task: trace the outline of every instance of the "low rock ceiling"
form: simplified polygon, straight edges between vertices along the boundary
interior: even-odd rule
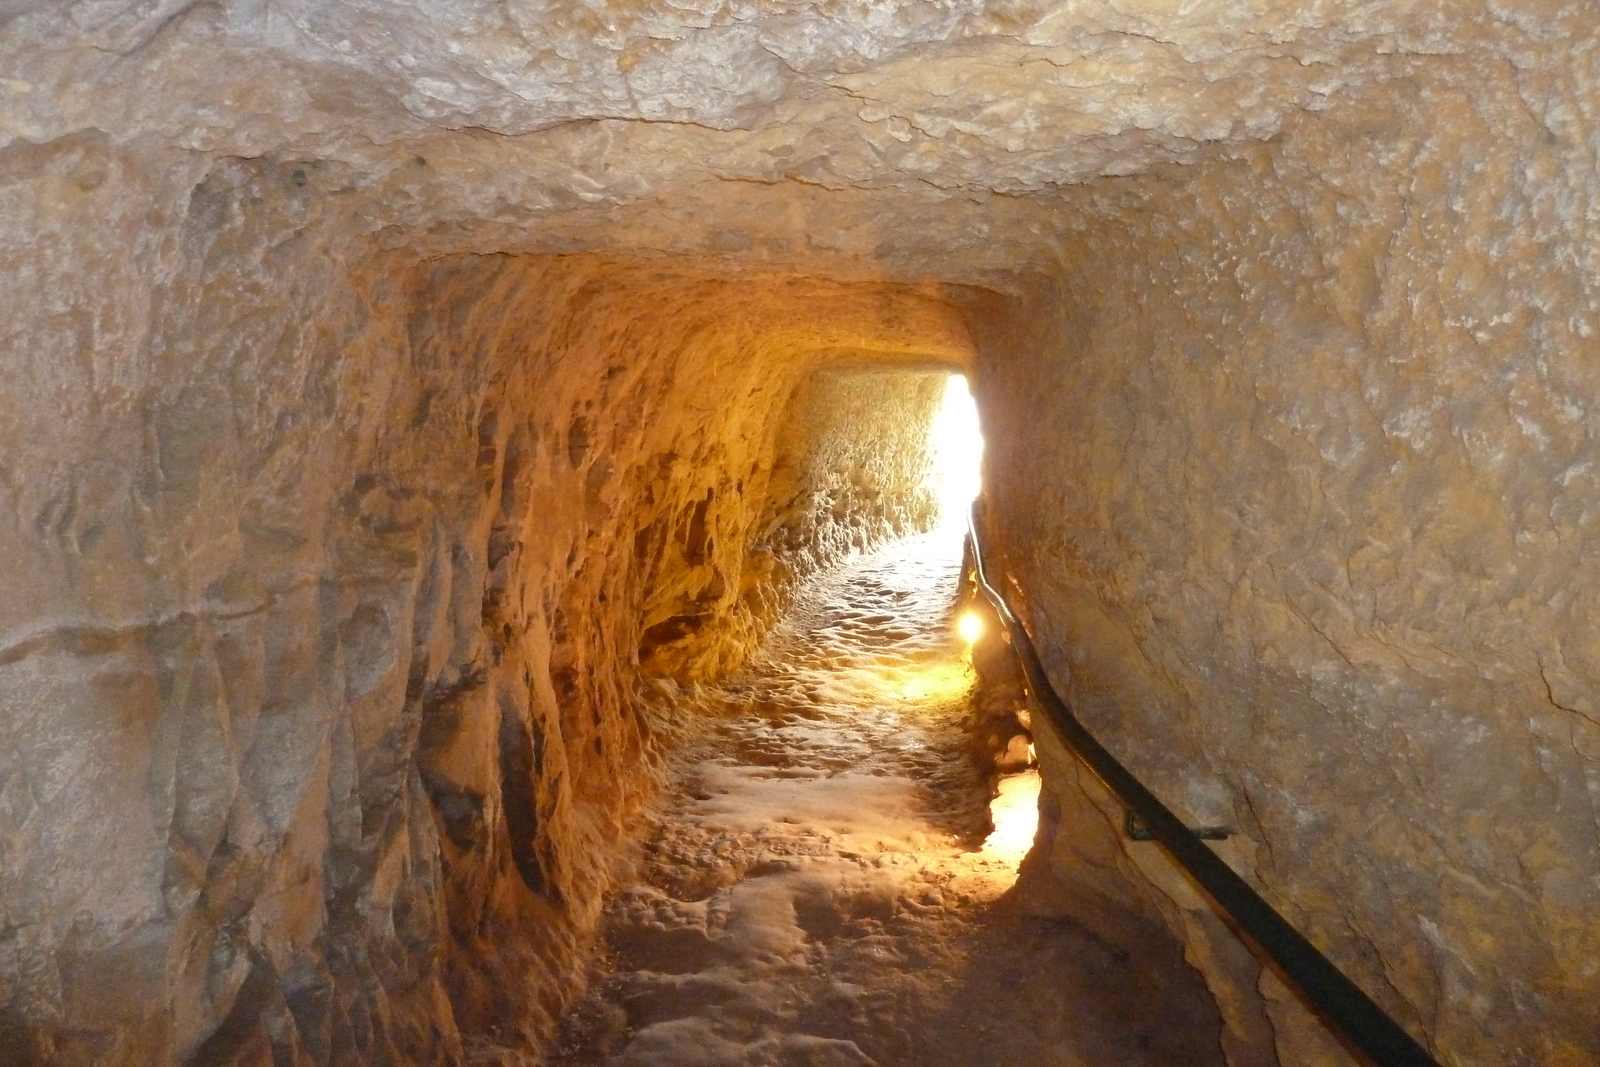
[[[896,250],[980,261],[1005,253],[1015,265],[1047,226],[1030,205],[1097,176],[1132,174],[1164,162],[1190,162],[1222,146],[1271,137],[1294,110],[1315,110],[1433,56],[1475,56],[1508,63],[1547,47],[1569,5],[1272,0],[1075,0],[1071,2],[943,2],[486,0],[147,2],[0,0],[0,146],[87,131],[206,154],[330,161],[344,188],[373,192],[365,226],[399,242],[548,251],[623,245],[794,260],[817,248],[837,259],[893,259]]]

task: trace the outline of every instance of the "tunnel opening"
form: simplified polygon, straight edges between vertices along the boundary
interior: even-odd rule
[[[966,1026],[959,1004],[982,999],[997,1019],[1020,1021],[1011,994],[1045,972],[1084,978],[1082,963],[1062,960],[1084,948],[1086,934],[1028,919],[1010,898],[1038,822],[1039,784],[1014,688],[995,695],[1012,733],[988,739],[977,703],[974,645],[956,632],[969,505],[978,491],[983,441],[966,376],[938,363],[864,360],[857,355],[805,375],[783,414],[767,512],[783,520],[764,527],[754,551],[807,560],[792,577],[789,607],[745,669],[663,690],[684,721],[666,758],[667,781],[636,867],[611,898],[586,996],[565,1016],[553,1056],[559,1067],[614,1063],[699,1064],[711,1056],[781,1062],[968,1064],[984,1061],[986,1039]],[[1114,1056],[1139,1048],[1140,1033],[1097,1023],[1080,1028]],[[1036,1062],[1057,1039],[1019,1036],[1009,1040],[1004,1062]],[[1160,1056],[1205,1036],[1187,1019],[1155,1045]],[[898,493],[913,504],[905,524],[883,523],[883,509]],[[990,641],[983,654],[1000,659],[1004,644]],[[1020,766],[997,767],[1021,748]],[[1014,951],[1023,939],[1041,953]],[[927,964],[961,958],[961,967]],[[1155,976],[1141,965],[1136,982]]]

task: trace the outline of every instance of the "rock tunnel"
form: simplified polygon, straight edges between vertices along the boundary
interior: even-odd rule
[[[815,2],[3,0],[0,4],[0,572],[0,1061],[9,1064],[535,1064],[551,1053],[602,936],[603,912],[672,749],[671,699],[736,675],[814,575],[932,522],[925,432],[948,374],[966,374],[984,426],[984,537],[1057,685],[1087,725],[1188,822],[1232,828],[1216,851],[1445,1065],[1600,1064],[1600,474],[1595,403],[1600,391],[1600,10],[1582,2]],[[1293,1066],[1356,1062],[1155,847],[1128,840],[1116,802],[1042,735],[1043,820],[1022,880],[1048,910],[1114,944],[1133,926],[1164,930],[1210,1000],[1218,1063]],[[842,1065],[836,1045],[724,1062]]]

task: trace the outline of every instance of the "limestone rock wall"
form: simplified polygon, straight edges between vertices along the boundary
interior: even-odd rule
[[[996,538],[1063,689],[1095,732],[1188,819],[1241,830],[1223,852],[1366,989],[1451,1064],[1581,1064],[1600,1060],[1600,726],[1594,461],[1600,297],[1592,206],[1600,189],[1585,114],[1597,104],[1588,50],[1538,72],[1438,60],[1341,107],[1290,121],[1279,140],[1194,167],[1087,185],[1071,214],[1062,275],[1007,304],[974,302]],[[1339,1062],[1337,1050],[1318,1048],[1275,1007],[1283,1063]],[[1128,844],[1101,868],[1147,862],[1149,845]],[[1076,792],[1067,763],[1051,771],[1058,792]],[[1218,991],[1249,973],[1214,965]],[[1191,930],[1191,956],[1211,954],[1205,934]]]
[[[950,308],[904,286],[841,287],[785,274],[728,278],[693,268],[593,257],[459,256],[426,260],[373,247],[311,165],[138,154],[91,137],[31,151],[4,190],[34,240],[7,253],[16,287],[5,310],[4,516],[0,534],[8,591],[0,615],[0,1053],[7,1064],[514,1062],[538,1047],[567,995],[631,810],[648,790],[664,713],[640,695],[638,663],[690,677],[735,665],[767,620],[740,590],[795,383],[838,349],[948,358],[965,342]]]

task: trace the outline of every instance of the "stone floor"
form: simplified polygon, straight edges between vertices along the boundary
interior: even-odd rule
[[[633,1067],[916,1065],[1220,1065],[1216,1008],[1171,943],[1135,952],[1109,947],[1067,920],[1034,918],[1014,887],[1019,859],[1031,838],[1038,785],[1033,772],[1004,780],[991,825],[988,788],[969,760],[964,730],[975,680],[950,620],[959,566],[960,536],[947,531],[889,545],[815,580],[752,668],[729,684],[680,694],[704,712],[674,758],[674,777],[635,879],[614,896],[590,997],[569,1016],[555,1065]]]

